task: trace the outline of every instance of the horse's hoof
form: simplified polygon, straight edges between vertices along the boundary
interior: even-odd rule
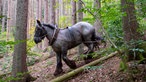
[[[70,68],[72,69],[76,69],[77,67],[75,61],[71,61],[70,64],[71,62]]]
[[[57,76],[61,74],[62,72],[63,74],[63,69],[56,69],[55,73],[54,71],[54,76]]]

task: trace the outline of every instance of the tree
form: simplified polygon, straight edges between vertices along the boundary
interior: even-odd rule
[[[50,12],[51,16],[51,24],[54,24],[55,26],[55,17],[56,19],[55,14],[55,3],[56,1],[55,0],[51,0],[50,5],[51,14]]]
[[[7,36],[6,34],[7,38],[7,42],[9,40],[10,34],[10,29],[11,31],[10,25],[11,21],[10,17],[11,13],[11,7],[10,9],[11,5],[11,0],[8,0],[8,5],[7,18],[7,30],[6,28],[7,32]]]
[[[123,15],[122,19],[122,23],[124,34],[124,39],[125,43],[129,46],[130,49],[135,49],[137,44],[131,44],[131,41],[135,42],[141,39],[140,35],[141,34],[137,32],[137,30],[139,27],[139,25],[137,21],[135,11],[134,4],[134,0],[121,0],[121,2],[122,12],[126,15]],[[129,53],[128,58],[128,60],[134,59],[138,57],[138,55],[135,55],[135,56],[131,53]]]
[[[60,18],[59,13],[59,7],[60,3],[59,5],[59,0],[56,0],[56,25],[57,23],[59,27],[59,16]]]
[[[42,21],[42,1],[41,0],[37,0],[37,19],[41,21]],[[42,42],[38,44],[37,47],[40,49],[42,49]]]
[[[0,17],[2,14],[2,0],[0,0]],[[0,19],[0,21],[1,21],[1,20]]]
[[[81,53],[82,55],[84,50],[84,45],[82,43],[80,46],[79,44],[78,51],[78,57]],[[82,21],[83,17],[83,12],[78,12],[78,22]],[[78,3],[78,10],[81,10],[82,8],[82,2],[79,0]]]
[[[101,6],[100,0],[94,0],[94,7],[96,10],[94,14],[95,14],[96,17],[97,13],[100,18],[100,13],[99,15],[98,10],[99,8],[100,10]],[[94,26],[96,31],[96,35],[97,33],[99,36],[100,32],[99,34],[98,31],[101,27],[101,23],[99,19],[97,17],[94,24]]]
[[[49,17],[48,10],[48,0],[44,0],[44,23],[48,23],[49,22],[48,17]],[[49,39],[45,38],[43,44],[43,50],[46,50],[48,46],[48,40]]]
[[[55,25],[55,20],[56,16],[55,18],[56,13],[55,15],[55,9],[56,1],[54,0],[50,0],[50,16],[51,14],[50,20],[51,18],[50,23]],[[50,56],[54,56],[54,53],[52,49],[50,51]]]
[[[77,20],[76,17],[77,19],[76,14],[76,1],[74,0],[72,0],[72,25],[74,25],[77,21]]]
[[[17,10],[16,21],[15,38],[15,42],[19,41],[19,43],[15,44],[14,49],[13,59],[12,72],[12,76],[15,78],[22,78],[14,81],[13,79],[12,82],[29,82],[29,77],[26,61],[27,53],[26,49],[27,33],[27,23],[28,7],[28,0],[17,0]]]
[[[136,18],[134,4],[134,0],[121,0],[121,2],[122,12],[126,14],[122,17],[122,22],[124,34],[124,39],[127,44],[130,44],[128,43],[132,40],[139,40],[140,38],[139,39],[140,35],[137,31],[137,30],[139,26],[139,25]]]
[[[3,7],[2,14],[4,17],[2,19],[2,32],[6,31],[5,30],[6,24],[5,26],[6,21],[6,17],[7,11],[6,13],[7,9],[7,0],[3,0]]]

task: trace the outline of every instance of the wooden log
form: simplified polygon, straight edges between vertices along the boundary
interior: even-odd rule
[[[73,76],[74,76],[79,73],[83,71],[86,67],[91,66],[93,66],[99,63],[100,62],[105,60],[116,55],[117,53],[118,55],[118,51],[115,52],[101,58],[87,64],[83,66],[72,71],[68,73],[58,77],[50,81],[51,82],[63,82],[63,81],[68,79]]]

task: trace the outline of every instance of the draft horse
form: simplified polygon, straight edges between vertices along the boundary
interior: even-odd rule
[[[54,73],[55,76],[63,72],[62,65],[63,67],[62,62],[62,58],[64,61],[70,68],[75,69],[76,67],[75,61],[71,60],[67,57],[67,51],[72,48],[77,46],[82,43],[89,48],[88,49],[86,52],[87,53],[93,52],[93,50],[96,44],[95,45],[94,41],[101,40],[103,39],[101,38],[97,36],[96,36],[95,32],[95,28],[90,24],[86,22],[79,22],[74,25],[70,27],[68,27],[64,29],[60,29],[55,26],[56,25],[47,24],[43,24],[38,20],[37,19],[37,24],[35,29],[34,40],[34,41],[36,44],[42,41],[45,37],[49,40],[49,44],[55,52],[56,54],[57,64],[56,69]]]

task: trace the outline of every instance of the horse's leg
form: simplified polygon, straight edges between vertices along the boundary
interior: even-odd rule
[[[54,76],[56,76],[61,73],[63,72],[62,66],[61,53],[57,53],[56,57],[57,63],[56,69],[54,73]]]
[[[63,51],[62,56],[62,57],[64,61],[70,68],[75,69],[76,67],[75,61],[71,60],[68,59],[67,55],[67,51]]]
[[[92,43],[83,43],[88,47],[88,51],[87,49],[86,54],[92,53],[94,50],[94,44]]]
[[[84,43],[88,48],[88,50],[85,55],[86,55],[88,56],[84,58],[85,62],[86,62],[87,59],[92,59],[92,55],[89,54],[92,53],[94,49],[94,44],[92,43]]]

